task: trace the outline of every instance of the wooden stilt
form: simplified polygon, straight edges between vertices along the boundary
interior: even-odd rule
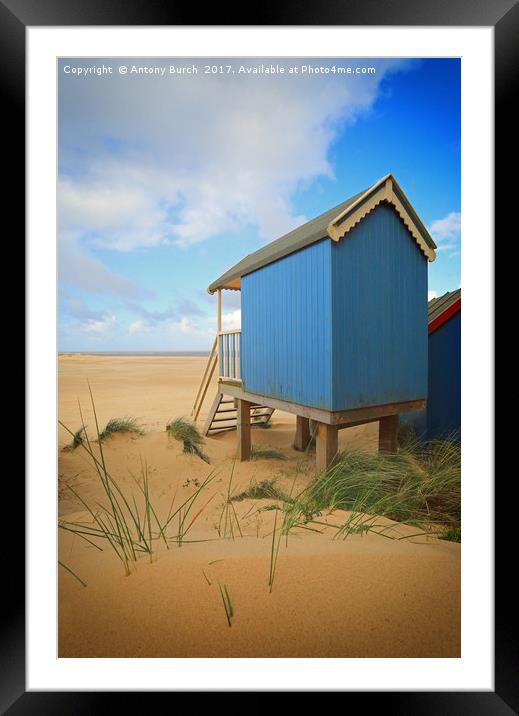
[[[246,461],[250,460],[251,454],[251,425],[250,414],[251,404],[249,401],[238,399],[237,402],[237,431],[238,457],[240,461]]]
[[[398,449],[398,444],[397,437],[399,416],[397,414],[380,418],[379,423],[379,453],[396,453]]]
[[[317,425],[318,425],[317,421],[310,418],[309,423],[310,437],[315,439],[316,438],[317,430]]]
[[[298,415],[296,417],[296,431],[293,445],[294,449],[301,451],[305,450],[308,444],[310,438],[310,434],[309,419]]]
[[[318,422],[316,440],[316,467],[318,472],[325,471],[329,467],[337,453],[338,449],[338,430],[336,426]]]

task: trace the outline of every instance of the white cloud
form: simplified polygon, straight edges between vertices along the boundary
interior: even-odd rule
[[[451,256],[458,255],[460,250],[461,216],[460,212],[451,212],[443,218],[433,221],[429,227],[429,231],[437,246],[437,251],[445,251]]]
[[[378,94],[380,83],[389,70],[406,66],[405,61],[378,59],[376,75],[336,75],[229,78],[202,74],[188,80],[140,80],[113,76],[99,82],[64,80],[60,91],[60,133],[63,150],[59,197],[61,229],[81,235],[81,244],[125,251],[171,241],[187,246],[225,232],[230,233],[245,225],[256,226],[264,240],[272,239],[306,220],[292,210],[291,198],[298,186],[322,176],[333,176],[328,153],[342,126],[370,110]],[[72,147],[82,146],[81,156]]]
[[[93,333],[101,336],[105,336],[110,333],[116,324],[116,320],[115,316],[106,315],[99,319],[89,319],[81,325],[81,330],[86,333]]]
[[[437,291],[433,290],[429,290],[428,293],[428,301],[430,301],[434,298],[438,298]]]
[[[163,237],[162,226],[167,214],[158,204],[158,197],[146,183],[151,177],[140,178],[126,173],[124,166],[103,162],[95,165],[94,174],[80,181],[66,176],[61,178],[59,183],[58,200],[61,226],[83,233],[87,232],[91,235],[88,243],[122,251],[159,244]],[[160,178],[154,175],[151,181],[160,185]]]
[[[128,327],[128,335],[132,335],[146,331],[150,329],[150,326],[143,321],[138,320],[131,323]]]
[[[228,313],[222,314],[222,326],[223,330],[232,330],[241,328],[241,309],[237,309],[233,311]]]
[[[212,331],[206,326],[200,326],[196,323],[186,316],[177,321],[173,321],[168,324],[170,333],[174,336],[191,336],[195,338],[200,338],[205,339],[214,337],[214,331]]]

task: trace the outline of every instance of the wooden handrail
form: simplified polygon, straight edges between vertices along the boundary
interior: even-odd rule
[[[235,381],[241,380],[241,329],[218,332],[219,378],[224,380],[229,379]]]
[[[197,419],[207,391],[207,389],[215,369],[217,361],[217,356],[218,334],[214,340],[200,385],[193,405],[192,414],[196,422]]]

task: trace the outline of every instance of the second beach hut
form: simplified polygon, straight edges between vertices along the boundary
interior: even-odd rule
[[[419,412],[415,412],[402,416],[402,420],[411,425],[422,443],[437,438],[459,440],[461,436],[461,288],[430,300],[428,308],[428,394],[426,410]]]
[[[218,367],[218,390],[204,428],[205,435],[236,427],[240,460],[250,459],[250,423],[267,421],[276,408],[297,415],[295,447],[304,450],[310,438],[309,421],[315,425],[317,469],[326,469],[338,451],[338,429],[379,420],[379,449],[395,452],[399,413],[424,409],[427,392],[427,262],[435,259],[435,244],[391,173],[365,190],[246,257],[209,285],[208,292],[217,295],[218,332],[193,409],[196,420],[213,372]],[[241,291],[242,328],[238,331],[222,331],[221,294],[223,290]]]

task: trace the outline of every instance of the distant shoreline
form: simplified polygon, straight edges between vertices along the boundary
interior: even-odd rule
[[[209,350],[205,351],[59,351],[57,356],[90,356],[117,356],[121,357],[130,356],[138,356],[142,357],[149,356],[158,356],[187,357],[192,356],[194,357],[209,356]]]

